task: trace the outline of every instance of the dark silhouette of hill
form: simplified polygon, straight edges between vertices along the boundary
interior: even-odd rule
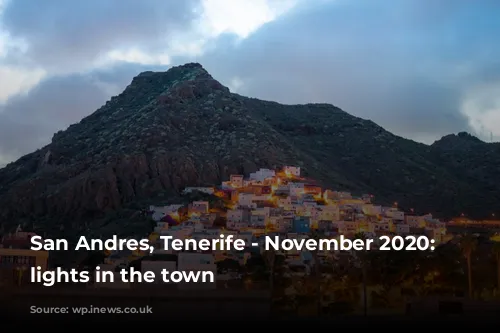
[[[236,95],[210,76],[200,64],[191,63],[162,72],[145,72],[135,77],[126,89],[92,114],[66,129],[55,134],[50,144],[9,164],[0,171],[0,221],[5,229],[21,222],[26,225],[33,223],[47,230],[95,230],[105,225],[94,221],[111,216],[115,220],[123,219],[123,224],[133,224],[137,208],[155,199],[167,200],[177,196],[185,186],[219,183],[233,173],[248,173],[262,167],[270,167],[288,164],[301,166],[307,176],[333,188],[375,195],[377,201],[384,203],[398,202],[401,207],[423,213],[433,212],[436,216],[451,217],[463,213],[478,217],[491,216],[500,198],[499,179],[500,145],[483,142],[467,134],[449,135],[429,146],[396,136],[371,121],[355,117],[334,106],[326,104],[286,105]]]

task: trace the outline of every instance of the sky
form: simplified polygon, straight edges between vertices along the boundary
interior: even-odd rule
[[[495,0],[144,0],[94,0],[78,1],[56,0],[0,0],[0,166],[49,143],[53,134],[93,112],[112,96],[122,91],[136,75],[145,70],[165,71],[171,66],[192,62],[200,62],[213,77],[239,94],[288,104],[317,102],[333,104],[356,116],[372,120],[395,134],[429,144],[447,134],[468,131],[487,141],[500,140],[500,2]]]

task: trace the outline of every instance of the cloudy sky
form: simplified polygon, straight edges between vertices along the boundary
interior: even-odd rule
[[[496,140],[500,140],[500,2],[495,0],[138,0],[0,0],[0,165],[47,144],[53,133],[91,113],[113,95],[117,94],[140,72],[146,70],[166,70],[169,66],[198,61],[218,80],[240,94],[287,103],[329,102],[357,116],[373,120],[396,134],[429,144],[444,134],[467,130],[489,141],[491,132]]]

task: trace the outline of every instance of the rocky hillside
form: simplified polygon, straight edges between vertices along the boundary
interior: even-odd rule
[[[468,144],[453,143],[464,139],[462,135],[444,138],[430,147],[393,135],[371,121],[354,117],[334,106],[325,104],[286,105],[238,96],[215,80],[198,64],[186,64],[161,73],[147,72],[139,74],[124,91],[79,123],[55,134],[50,144],[0,169],[0,221],[4,227],[23,221],[55,221],[79,228],[81,221],[91,221],[143,200],[176,196],[184,186],[220,183],[232,173],[249,173],[261,167],[271,167],[286,164],[301,165],[308,175],[329,186],[360,192],[372,193],[384,202],[398,201],[404,207],[443,216],[453,216],[463,211],[477,215],[489,215],[500,198],[498,162],[500,158],[498,146],[467,138]]]

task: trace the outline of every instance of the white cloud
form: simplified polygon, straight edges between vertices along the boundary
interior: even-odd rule
[[[5,155],[0,154],[0,168],[3,168],[5,166],[14,159],[13,156]]]
[[[4,66],[0,66],[0,104],[8,100],[8,98],[19,94],[26,93],[30,89],[40,82],[40,81],[46,74],[44,70],[38,69],[32,70],[28,69]]]
[[[8,34],[4,32],[0,31],[0,58],[5,56],[7,52],[8,36]]]
[[[107,57],[108,61],[115,62],[124,62],[135,63],[143,65],[169,65],[171,61],[169,55],[165,53],[153,54],[149,54],[140,50],[141,49],[133,48],[125,51],[115,50],[108,53]]]
[[[497,125],[500,124],[500,83],[495,83],[482,85],[470,90],[465,96],[462,106],[461,112],[468,117],[471,127],[482,139],[489,140],[492,133],[496,138],[500,137],[500,127]]]
[[[272,21],[297,5],[298,0],[233,0],[229,1],[225,0],[202,0],[203,13],[199,28],[203,30],[210,37],[216,37],[221,34],[226,33],[232,33],[237,35],[238,37],[245,38],[265,24]]]
[[[2,65],[2,59],[5,58],[9,49],[26,49],[26,45],[17,40],[10,38],[9,34],[5,31],[0,30],[0,104],[4,103],[10,97],[22,93],[24,93],[40,82],[46,73],[41,69],[35,69],[16,67],[14,66]],[[0,16],[8,1],[9,0],[0,0]],[[2,164],[1,159],[0,164]]]
[[[241,88],[244,86],[244,82],[238,77],[235,77],[231,79],[228,85],[228,87],[231,91],[232,92],[239,93]]]
[[[214,46],[211,42],[223,34],[234,34],[240,39],[246,38],[265,24],[274,20],[296,6],[300,0],[202,0],[199,6],[193,9],[199,16],[192,24],[189,29],[171,34],[165,42],[166,46],[162,55],[149,55],[146,61],[146,56],[138,57],[124,56],[116,57],[117,50],[112,52],[115,59],[127,61],[132,60],[138,63],[147,64],[165,65],[170,63],[170,58],[177,57],[199,57]],[[141,52],[135,49],[135,53]]]
[[[81,24],[68,27],[76,38],[82,39],[78,47],[74,48],[66,30],[49,29],[45,26],[40,26],[38,21],[30,21],[24,25],[19,21],[15,27],[17,34],[12,36],[10,32],[0,30],[0,103],[17,94],[26,93],[45,76],[85,73],[94,69],[105,68],[123,62],[145,65],[170,65],[173,57],[198,57],[215,46],[212,41],[222,34],[233,34],[240,38],[245,38],[267,23],[275,19],[295,6],[299,0],[200,0],[199,5],[192,7],[193,17],[188,15],[184,21],[177,14],[179,24],[175,29],[163,23],[165,19],[162,15],[150,16],[148,27],[141,27],[136,33],[127,28],[123,36],[116,37],[125,27],[134,25],[134,16],[127,12],[118,12],[128,23],[106,24],[100,21],[108,18],[104,14],[93,17],[91,21],[101,29],[95,38],[88,38],[92,31],[84,31],[86,27],[80,13],[71,6],[54,7],[54,2],[39,14],[64,22],[72,22],[71,16]],[[30,11],[20,8],[21,4],[12,4],[15,8],[14,13],[22,17]],[[151,9],[149,5],[145,5],[145,9],[139,7],[135,9],[141,13],[138,24]],[[20,55],[18,62],[25,61],[15,67],[11,66],[13,53]],[[2,12],[9,0],[0,0],[0,21]],[[38,29],[44,33],[42,41],[36,38]],[[47,57],[47,50],[55,52],[53,57]],[[91,40],[96,40],[92,47],[85,47]],[[83,6],[81,10],[89,10],[88,6]],[[4,61],[10,55],[9,64]],[[42,54],[32,53],[42,50]],[[12,18],[8,23],[13,24]]]

